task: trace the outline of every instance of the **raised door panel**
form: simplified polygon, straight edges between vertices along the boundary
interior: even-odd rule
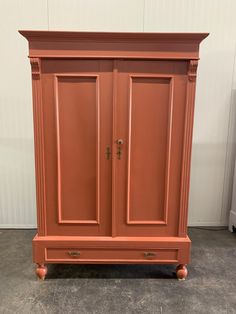
[[[128,148],[127,197],[127,221],[129,224],[154,223],[159,224],[166,223],[167,207],[166,203],[169,185],[168,179],[169,159],[169,151],[171,131],[170,127],[172,115],[172,107],[173,103],[172,94],[172,86],[170,78],[162,78],[154,75],[153,77],[147,76],[130,76],[130,96],[129,107]]]
[[[122,150],[121,159],[116,158],[116,168],[114,181],[116,188],[114,192],[116,201],[115,205],[116,225],[116,231],[118,235],[172,236],[177,235],[180,206],[180,191],[185,109],[186,99],[187,66],[186,62],[162,61],[123,61],[117,63],[116,124],[116,139],[123,139],[123,145],[117,145],[117,150]]]
[[[100,104],[98,96],[98,76],[84,76],[83,74],[73,76],[65,75],[56,76],[56,89],[57,99],[56,103],[57,123],[57,141],[58,163],[58,203],[59,223],[98,223],[100,210],[99,198],[100,158],[99,148],[100,132],[100,123],[99,118],[100,108]]]
[[[58,235],[111,235],[111,158],[106,153],[106,149],[111,146],[112,114],[112,63],[108,61],[88,60],[78,61],[73,60],[49,61],[45,60],[42,65],[42,74],[44,105],[45,148],[46,184],[46,202],[47,206],[46,217],[47,234]]]

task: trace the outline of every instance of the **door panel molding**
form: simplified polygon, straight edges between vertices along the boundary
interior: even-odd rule
[[[148,224],[155,225],[167,225],[168,221],[168,210],[169,196],[170,166],[171,150],[172,128],[173,103],[174,101],[173,97],[174,85],[174,76],[166,75],[162,74],[158,75],[154,74],[129,74],[129,111],[128,124],[129,122],[128,131],[128,153],[127,160],[128,158],[127,173],[127,205],[126,212],[127,210],[126,222],[127,224],[138,225],[144,225]],[[131,217],[130,197],[131,183],[131,156],[132,124],[132,111],[133,107],[132,102],[132,96],[133,88],[132,90],[133,79],[138,79],[153,79],[169,81],[169,89],[168,112],[167,137],[165,160],[166,160],[165,167],[164,199],[163,214],[163,219],[153,220],[132,220]]]
[[[55,99],[56,121],[56,128],[57,150],[57,176],[58,174],[57,183],[57,195],[58,205],[57,209],[58,213],[58,224],[86,224],[88,225],[93,224],[100,225],[100,154],[100,98],[99,75],[91,73],[92,74],[82,73],[54,73],[54,91]],[[96,169],[96,198],[95,219],[63,219],[62,216],[63,209],[62,208],[62,186],[61,155],[61,140],[60,125],[59,102],[59,90],[58,86],[59,80],[64,78],[65,79],[77,78],[84,79],[82,78],[90,79],[90,78],[95,80],[96,105]]]

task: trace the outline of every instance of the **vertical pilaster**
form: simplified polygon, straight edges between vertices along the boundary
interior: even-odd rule
[[[38,235],[46,235],[46,227],[45,212],[46,206],[45,183],[45,169],[44,160],[43,127],[43,110],[42,97],[41,74],[41,62],[40,58],[30,58],[32,77],[33,103],[34,130],[34,136],[35,158],[35,164],[36,186],[37,214]]]
[[[186,236],[187,232],[188,205],[189,197],[190,170],[191,162],[192,140],[193,127],[194,109],[195,92],[196,84],[196,78],[197,72],[198,60],[190,60],[188,70],[187,77],[188,75],[187,88],[185,116],[184,139],[183,153],[182,166],[181,183],[180,200],[180,206],[179,227],[179,231],[178,236],[182,237]]]

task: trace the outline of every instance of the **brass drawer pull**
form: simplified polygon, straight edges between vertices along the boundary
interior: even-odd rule
[[[144,256],[148,258],[149,257],[155,257],[156,255],[156,253],[154,252],[144,252]]]
[[[80,256],[80,252],[78,251],[69,251],[68,254],[69,255],[72,257],[79,257]]]

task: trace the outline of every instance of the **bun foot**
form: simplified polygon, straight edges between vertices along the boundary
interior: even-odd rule
[[[176,269],[176,275],[178,280],[185,280],[188,274],[188,271],[186,265],[182,264],[181,264],[177,266]]]
[[[40,280],[44,280],[47,273],[47,267],[43,264],[38,264],[38,267],[36,269],[36,274]]]

